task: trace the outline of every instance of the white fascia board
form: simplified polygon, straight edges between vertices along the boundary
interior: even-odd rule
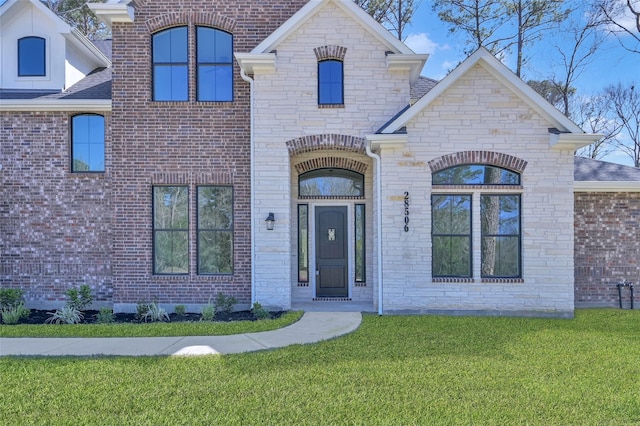
[[[276,71],[276,54],[272,53],[263,53],[259,54],[249,53],[241,53],[235,52],[234,56],[240,66],[240,68],[244,70],[246,74],[265,73]]]
[[[405,146],[408,141],[408,135],[403,133],[404,134],[369,134],[365,135],[365,139],[370,142],[372,149],[376,150],[380,148],[401,148]]]
[[[106,68],[110,67],[112,64],[110,60],[85,36],[81,32],[74,28],[73,28],[70,34],[63,34],[67,39],[82,51],[86,52],[94,57],[98,64]]]
[[[410,81],[412,85],[418,78],[429,56],[428,54],[386,54],[387,66],[389,70],[410,70]]]
[[[566,149],[575,150],[591,144],[601,139],[605,135],[599,134],[577,133],[550,133],[550,147],[556,149]]]
[[[133,23],[135,17],[134,8],[127,2],[122,3],[118,2],[113,3],[110,2],[106,3],[87,3],[87,5],[110,29],[113,23]]]
[[[81,111],[88,112],[108,112],[112,110],[112,100],[41,100],[37,99],[33,100],[23,100],[3,99],[0,103],[0,112],[16,111],[39,112]]]
[[[640,192],[640,181],[574,181],[574,192],[581,192],[579,193],[588,192]]]

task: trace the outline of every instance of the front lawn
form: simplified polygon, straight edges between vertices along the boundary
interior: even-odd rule
[[[171,425],[175,424],[274,425],[399,425],[450,424],[507,425],[516,424],[557,425],[594,424],[621,425],[640,423],[640,311],[612,310],[578,310],[574,320],[548,319],[365,315],[362,325],[355,333],[326,342],[247,354],[203,357],[37,358],[0,358],[0,413],[5,424],[62,424]]]

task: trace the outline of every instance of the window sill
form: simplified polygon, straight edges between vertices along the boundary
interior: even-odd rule
[[[345,108],[345,105],[343,104],[318,104],[318,108],[321,109],[341,109]]]
[[[483,283],[524,283],[524,279],[522,278],[482,278],[481,281]]]
[[[433,283],[473,283],[475,282],[474,278],[452,277],[433,277],[432,280]]]

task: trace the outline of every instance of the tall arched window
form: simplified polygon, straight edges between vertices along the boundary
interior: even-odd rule
[[[18,40],[18,76],[22,77],[39,76],[46,76],[46,42],[44,38],[31,36],[29,37],[25,37]]]
[[[475,229],[480,229],[480,257],[481,261],[480,274],[482,278],[518,278],[522,276],[521,259],[521,193],[513,193],[513,188],[520,188],[520,174],[503,168],[480,164],[453,166],[433,174],[432,215],[432,271],[434,277],[450,277],[471,278],[473,274],[472,260],[474,251],[472,242]],[[480,207],[479,223],[474,223],[473,205]],[[454,189],[459,185],[461,190],[454,193],[447,193],[448,188]],[[440,190],[437,185],[446,185],[446,189]]]
[[[197,54],[196,58],[197,64],[197,101],[233,101],[233,38],[231,34],[214,28],[204,27],[197,27]]]
[[[321,169],[310,171],[300,175],[299,180],[299,197],[312,197],[324,198],[331,197],[335,198],[348,197],[364,197],[364,175],[349,170],[333,169]]]
[[[188,32],[186,26],[167,29],[159,32],[153,35],[152,39],[153,85],[153,100],[158,101],[188,101]]]

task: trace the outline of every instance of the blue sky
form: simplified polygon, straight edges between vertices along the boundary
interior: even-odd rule
[[[406,44],[418,53],[430,53],[429,58],[421,75],[437,79],[441,79],[465,58],[464,51],[464,36],[450,33],[447,24],[441,22],[436,14],[431,11],[431,0],[416,0],[420,4],[415,13],[411,24],[404,32]],[[620,83],[626,84],[633,83],[640,84],[640,54],[630,52],[621,47],[617,39],[611,35],[603,40],[600,50],[593,58],[592,62],[584,68],[574,85],[579,96],[589,96],[610,85]],[[561,45],[563,33],[559,32],[546,38],[527,48],[531,63],[525,69],[523,79],[527,80],[531,79],[540,80],[553,77],[554,69],[559,70],[558,65],[559,58],[554,46]],[[631,160],[615,153],[604,160],[631,165]],[[512,69],[516,68],[508,54],[503,61]]]

